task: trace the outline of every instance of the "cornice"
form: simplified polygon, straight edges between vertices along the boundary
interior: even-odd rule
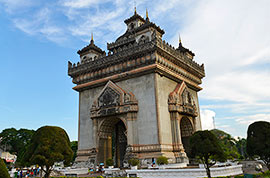
[[[81,87],[74,87],[74,89],[79,91],[85,83],[90,83],[101,80],[105,78],[113,78],[116,80],[121,80],[131,73],[133,75],[127,77],[133,77],[140,76],[139,71],[145,71],[139,69],[144,69],[144,67],[149,66],[153,64],[157,64],[154,72],[158,72],[160,75],[165,76],[174,80],[188,81],[187,83],[192,86],[196,90],[198,91],[202,89],[197,85],[201,84],[201,80],[204,76],[204,69],[203,65],[199,65],[179,52],[177,53],[172,52],[173,48],[169,45],[163,41],[159,40],[146,41],[148,42],[131,44],[115,50],[113,54],[108,53],[108,55],[99,56],[95,61],[78,62],[77,65],[69,62],[68,69],[68,73],[73,79],[73,83],[74,83]]]
[[[195,75],[202,79],[204,76],[205,78],[204,64],[200,65],[193,60],[189,58],[182,53],[178,51],[172,46],[165,42],[160,39],[156,39],[157,52],[162,56],[163,56],[172,62],[181,67],[189,71]]]

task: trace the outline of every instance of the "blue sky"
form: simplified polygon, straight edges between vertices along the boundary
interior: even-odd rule
[[[95,43],[102,48],[106,50],[106,44],[113,41],[126,30],[123,20],[133,15],[134,1],[118,0],[6,0],[0,0],[0,72],[1,76],[0,99],[0,131],[9,127],[36,129],[44,125],[55,125],[63,127],[68,133],[71,140],[77,140],[78,112],[78,93],[72,90],[73,84],[67,74],[67,61],[78,62],[79,58],[76,52],[89,43],[91,32],[93,32]],[[270,122],[270,1],[266,0],[257,1],[247,0],[158,0],[154,2],[150,1],[136,0],[137,12],[145,17],[145,9],[148,8],[150,20],[163,28],[166,32],[163,38],[171,44],[177,46],[179,33],[181,34],[182,42],[184,46],[190,49],[196,54],[195,61],[205,64],[206,76],[203,80],[203,89],[199,94],[203,128],[213,128],[213,117],[215,117],[215,126],[235,136],[246,137],[247,126],[257,120],[265,120]]]

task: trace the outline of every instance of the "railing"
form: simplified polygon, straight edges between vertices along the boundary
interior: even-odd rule
[[[126,170],[127,174],[128,175],[132,174],[132,175],[136,174],[138,176],[136,177],[145,178],[173,178],[177,177],[186,178],[196,178],[207,177],[206,170],[203,168],[195,168],[193,169],[159,169],[151,170],[147,169],[135,170]],[[212,177],[225,176],[233,176],[243,174],[242,167],[242,165],[238,165],[234,166],[220,167],[214,168],[210,168]]]

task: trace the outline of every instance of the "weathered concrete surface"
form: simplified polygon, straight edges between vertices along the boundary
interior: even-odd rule
[[[137,129],[133,132],[138,134],[136,141],[135,139],[133,144],[157,144],[158,142],[156,111],[155,99],[154,78],[154,74],[149,74],[138,78],[134,78],[116,83],[120,87],[124,89],[125,91],[129,91],[133,93],[138,101],[139,108],[137,119],[133,122],[138,126],[133,129]],[[79,150],[92,148],[96,146],[95,138],[93,138],[93,131],[92,129],[93,125],[90,114],[90,109],[93,103],[96,98],[100,93],[103,87],[99,87],[80,92],[79,111]]]
[[[133,78],[123,81],[116,83],[117,85],[127,91],[131,91],[135,96],[138,101],[139,109],[137,117],[137,123],[138,139],[138,143],[136,144],[157,144],[158,142],[157,125],[156,112],[156,108],[154,78],[154,73],[146,75],[137,78]]]

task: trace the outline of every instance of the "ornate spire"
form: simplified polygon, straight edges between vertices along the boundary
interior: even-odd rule
[[[97,46],[94,44],[93,33],[92,31],[91,34],[91,39],[90,44],[85,47],[77,52],[79,55],[83,55],[91,50],[93,50],[99,53],[100,54],[104,54],[105,52]]]
[[[146,20],[150,21],[149,20],[147,7],[146,9]]]
[[[91,39],[90,43],[94,43],[93,36],[93,32],[91,32]]]
[[[193,52],[183,46],[182,43],[180,35],[180,32],[179,35],[179,45],[177,49],[175,50],[177,50],[184,53],[189,53],[192,57],[192,59],[195,55]]]
[[[136,7],[136,1],[134,0],[134,14],[137,14]]]

